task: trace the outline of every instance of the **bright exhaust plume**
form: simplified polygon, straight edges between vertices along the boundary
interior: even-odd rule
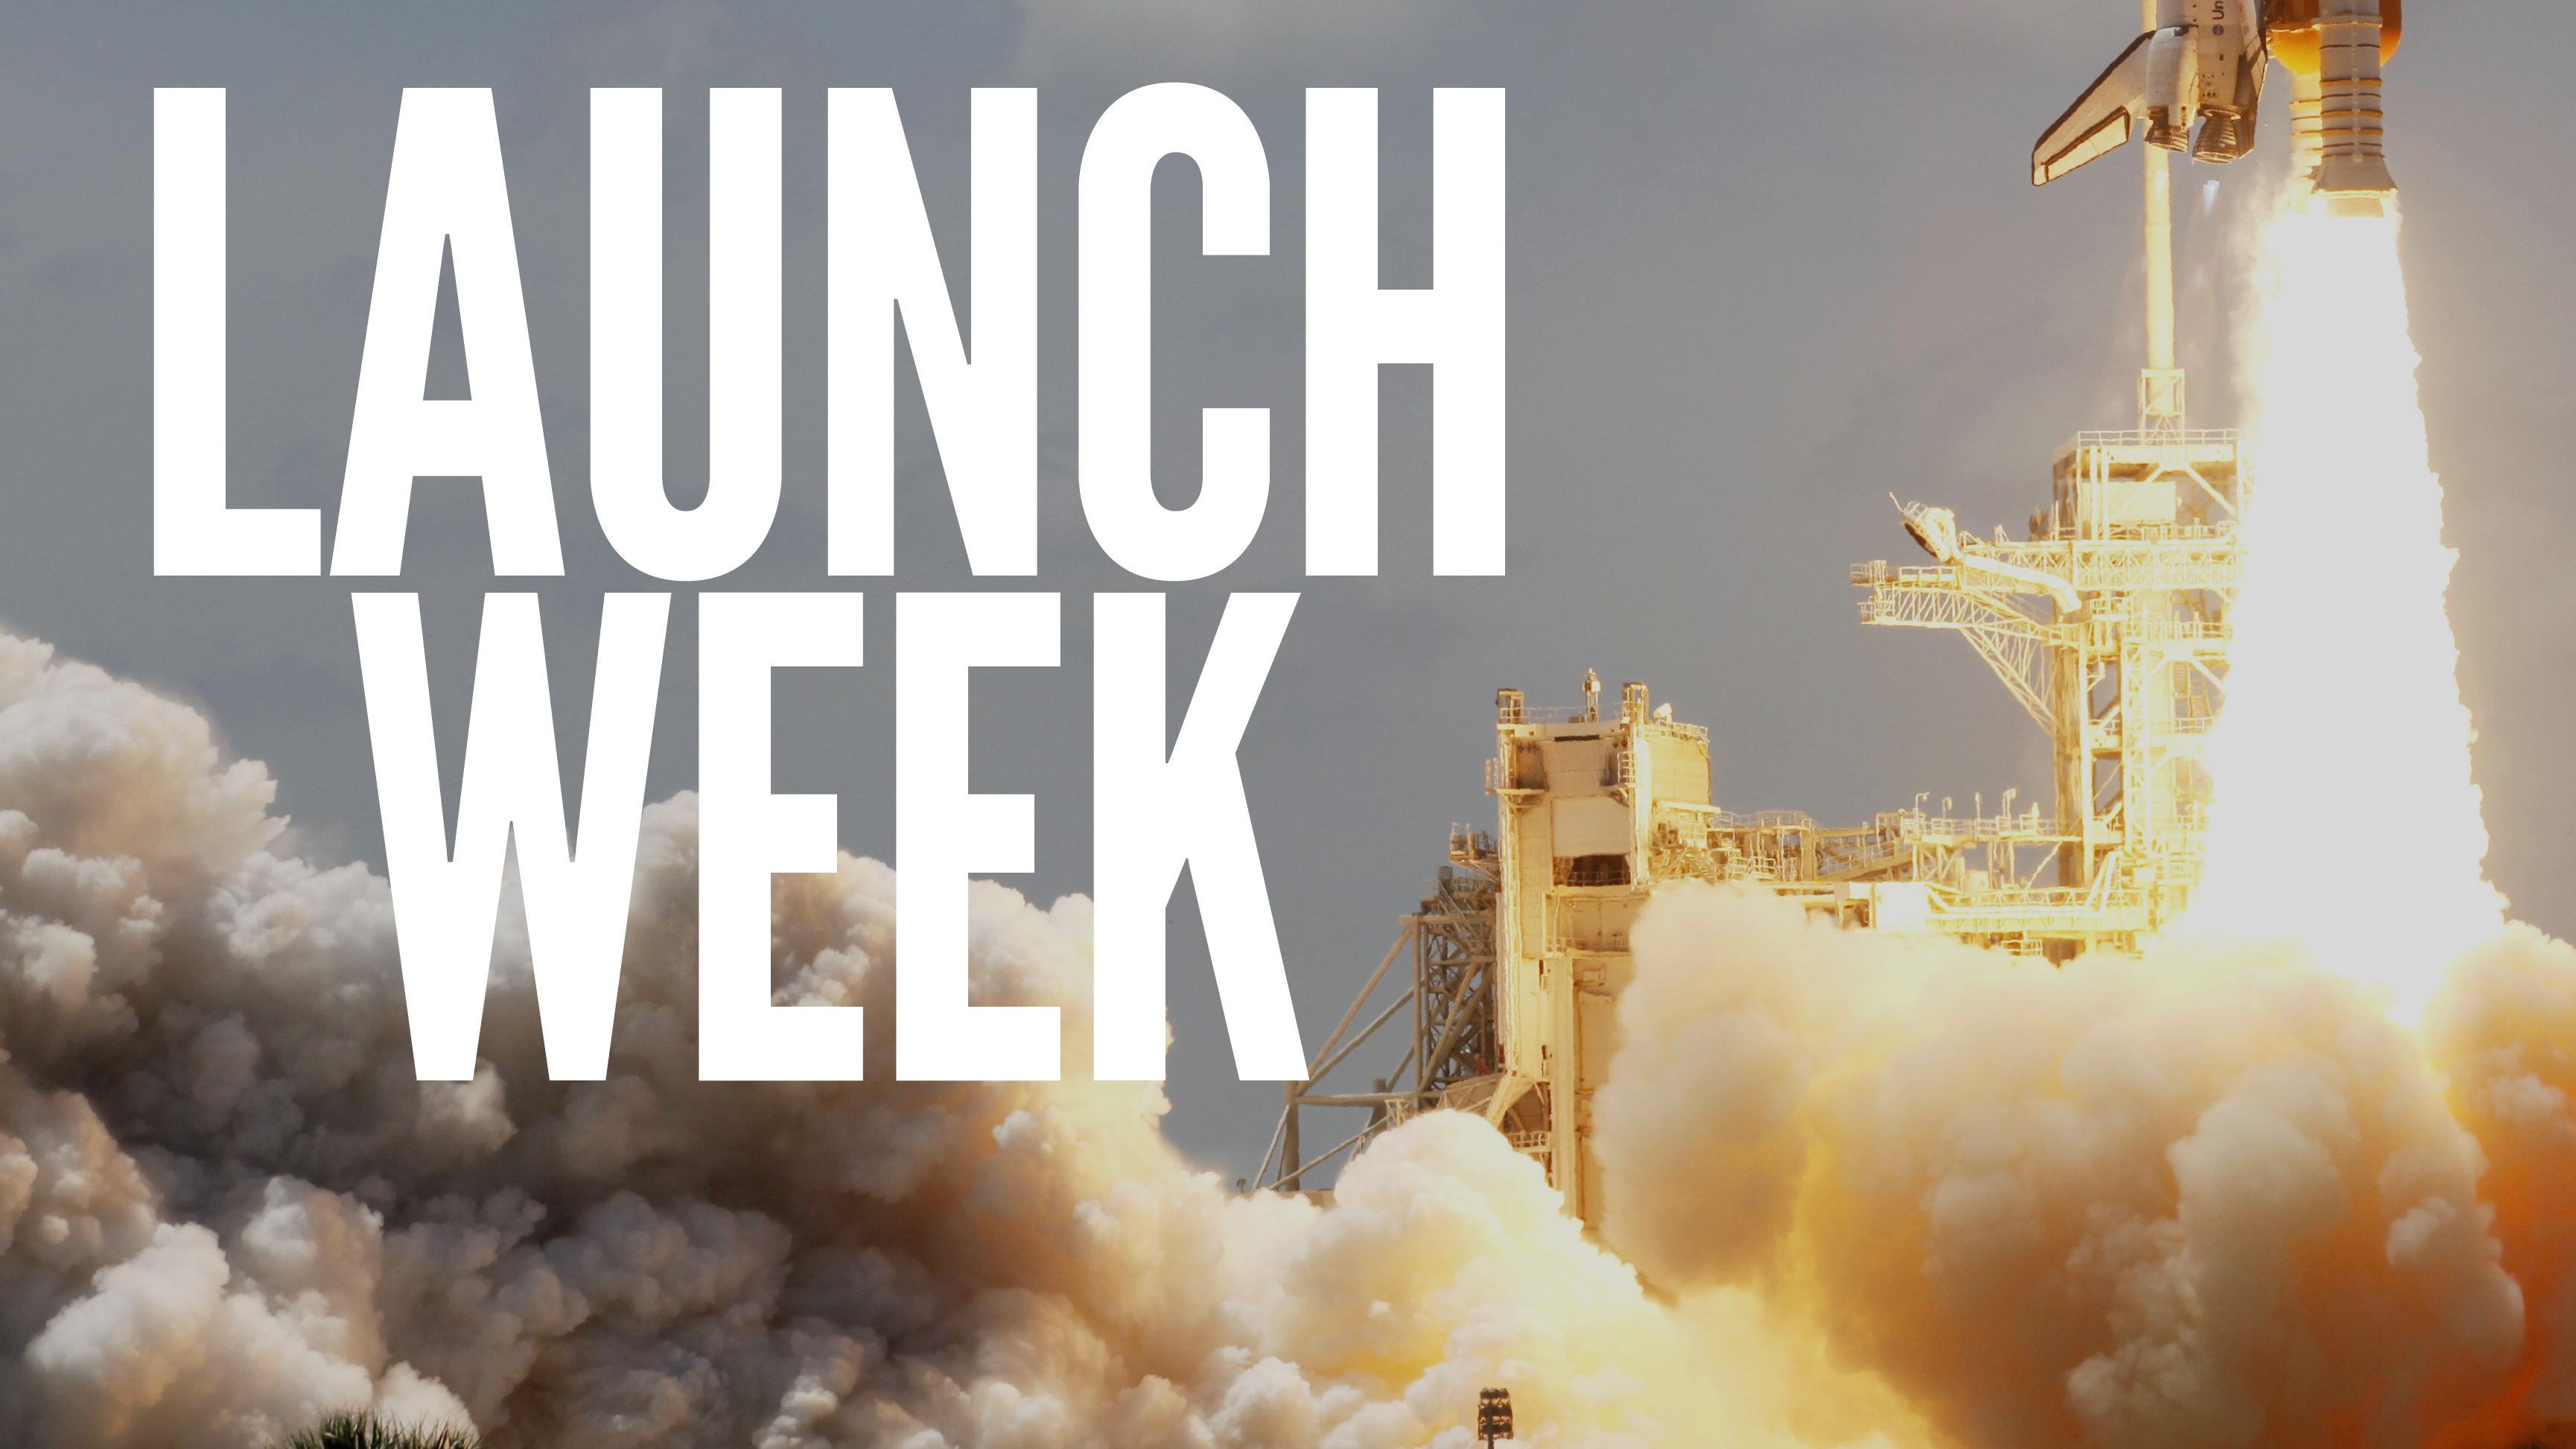
[[[2209,756],[2217,788],[2207,862],[2189,928],[2244,939],[2296,938],[2327,968],[2381,992],[2400,1021],[2417,1020],[2449,962],[2502,928],[2504,902],[2481,871],[2489,843],[2469,762],[2474,730],[2455,681],[2458,652],[2443,601],[2456,553],[2442,543],[2442,487],[2429,465],[2394,217],[2337,216],[2315,203],[2286,207],[2264,235],[2255,323],[2256,486],[2243,526],[2247,572],[2234,617],[2233,668]]]

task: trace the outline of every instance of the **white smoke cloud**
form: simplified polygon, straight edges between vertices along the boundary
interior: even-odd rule
[[[2524,1309],[2536,1244],[2570,1237],[2558,1215],[2484,1191],[2491,1160],[2528,1160],[2476,1113],[2453,1117],[2443,1075],[2363,989],[2288,955],[2165,945],[2140,960],[2084,959],[2060,970],[1939,941],[1910,942],[1813,926],[1793,904],[1699,887],[1666,898],[1639,928],[1639,975],[1618,1006],[1626,1042],[1599,1102],[1613,1242],[1663,1284],[1752,1283],[1806,1304],[1841,1354],[1880,1373],[1946,1431],[1979,1445],[2421,1444],[2509,1392],[2526,1356]],[[2450,1047],[2490,1066],[2483,1099],[2518,1121],[2567,1127],[2564,1098],[2475,1031],[2519,1047],[2534,1020],[2576,1027],[2576,952],[2527,937],[2475,977],[2549,981],[2558,996],[2495,1009],[2485,996],[2454,996]],[[2543,1352],[2564,1354],[2555,1322],[2534,1325]],[[2548,1140],[2573,1165],[2564,1133]]]
[[[1562,1216],[1539,1170],[1473,1119],[1435,1115],[1388,1137],[1350,1167],[1331,1213],[1296,1198],[1229,1195],[1162,1138],[1158,1087],[1085,1082],[1090,906],[1077,897],[1043,909],[996,885],[973,891],[977,999],[1064,1008],[1067,1084],[699,1084],[694,1061],[694,800],[684,795],[647,810],[608,1080],[547,1081],[519,914],[504,909],[482,1067],[470,1084],[413,1081],[385,883],[360,867],[326,868],[282,854],[265,771],[221,756],[197,712],[0,635],[0,1441],[43,1449],[259,1445],[341,1407],[473,1422],[496,1446],[1269,1446],[1342,1449],[1464,1443],[1479,1387],[1510,1383],[1537,1444],[1667,1443],[1679,1423],[1730,1420],[1705,1365],[1722,1357],[1748,1386],[1780,1382],[1772,1354],[1717,1349]],[[875,1060],[892,1060],[893,875],[885,866],[844,856],[836,874],[781,879],[774,897],[779,981],[796,1001],[866,1005]],[[1755,1344],[1746,1305],[1706,1329]]]
[[[342,1407],[468,1422],[506,1446],[1467,1449],[1477,1389],[1510,1386],[1528,1444],[1640,1448],[1714,1438],[1752,1446],[2514,1444],[2576,1410],[2576,1119],[2576,950],[2519,930],[2462,962],[2419,1038],[2388,1023],[2362,990],[2287,955],[2195,946],[2057,969],[1948,944],[1831,931],[1768,896],[1684,888],[1647,912],[1598,1125],[1611,1209],[1604,1244],[1564,1217],[1540,1170],[1475,1119],[1436,1113],[1379,1139],[1344,1171],[1333,1204],[1226,1192],[1163,1139],[1157,1087],[1086,1083],[1089,905],[975,888],[977,997],[1063,1008],[1065,1084],[699,1084],[694,1077],[694,800],[647,810],[608,1080],[546,1081],[521,923],[505,909],[482,1069],[470,1084],[412,1081],[384,882],[282,855],[265,772],[223,758],[196,712],[0,635],[0,1441],[40,1449],[250,1448]],[[892,872],[847,856],[833,875],[781,879],[773,898],[779,981],[795,1000],[866,1005],[878,1060],[891,1060]]]

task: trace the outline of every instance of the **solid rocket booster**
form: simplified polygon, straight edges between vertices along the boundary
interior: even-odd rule
[[[2341,208],[2377,210],[2377,204],[2397,190],[2384,159],[2383,65],[2395,55],[2402,36],[2401,0],[2275,0],[2267,28],[2271,52],[2292,75],[2292,129],[2297,164],[2293,175]]]

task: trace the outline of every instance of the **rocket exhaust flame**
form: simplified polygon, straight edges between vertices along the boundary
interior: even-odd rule
[[[2130,961],[2095,954],[2050,971],[1961,945],[1824,929],[1752,894],[1683,888],[1638,925],[1638,977],[1618,1003],[1625,1041],[1596,1107],[1609,1175],[1608,1237],[1663,1285],[1757,1282],[1813,1317],[1835,1352],[1876,1372],[1945,1439],[1978,1445],[2432,1445],[2460,1449],[2563,1443],[2576,1396],[2576,1113],[2576,950],[2513,924],[2481,868],[2487,847],[2444,595],[2452,568],[2415,380],[2394,216],[2303,187],[2266,234],[2255,342],[2258,439],[2225,705],[2208,749],[2217,787],[2201,890],[2183,926]]]
[[[2383,990],[2401,1020],[2419,1015],[2443,966],[2501,929],[2503,901],[2481,872],[2488,843],[2470,767],[2471,723],[2454,678],[2458,654],[2443,602],[2455,554],[2441,543],[2441,486],[2430,469],[2393,218],[2336,214],[2322,195],[2287,207],[2264,238],[2255,487],[2243,528],[2248,572],[2236,610],[2232,678],[2209,753],[2217,788],[2207,866],[2190,925],[2231,935],[2299,938],[2330,969]]]

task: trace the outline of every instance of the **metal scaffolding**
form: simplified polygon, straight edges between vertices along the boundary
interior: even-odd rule
[[[1300,1192],[1305,1176],[1403,1118],[1445,1104],[1452,1090],[1490,1076],[1503,1055],[1497,1028],[1494,934],[1498,867],[1493,838],[1460,824],[1451,828],[1449,863],[1440,870],[1435,890],[1403,924],[1387,954],[1310,1063],[1305,1081],[1286,1084],[1282,1116],[1259,1170],[1259,1186]],[[1410,1006],[1410,1044],[1392,1070],[1360,1091],[1331,1090],[1327,1079]],[[1304,1108],[1356,1108],[1369,1114],[1359,1130],[1315,1158],[1300,1157]],[[1381,1006],[1376,1002],[1394,964],[1410,950],[1413,969],[1411,985]],[[1365,1008],[1376,1013],[1358,1035],[1343,1039]]]
[[[1519,689],[1500,690],[1484,783],[1498,810],[1493,834],[1453,826],[1440,878],[1287,1099],[1259,1174],[1262,1185],[1300,1191],[1316,1169],[1405,1118],[1437,1107],[1478,1113],[1543,1166],[1572,1215],[1597,1226],[1603,1197],[1590,1151],[1591,1105],[1617,1041],[1612,1005],[1633,971],[1627,932],[1654,893],[1687,882],[1749,883],[1845,928],[1934,935],[2060,962],[2084,950],[2128,950],[2181,913],[2197,880],[2211,789],[2202,750],[2225,694],[2233,608],[2244,568],[2237,521],[2253,480],[2236,434],[2187,428],[2171,340],[2169,230],[2162,153],[2148,147],[2149,357],[2140,382],[2138,429],[2079,433],[2054,457],[2051,495],[2019,538],[1962,531],[1950,510],[1899,502],[1901,520],[1930,562],[1854,566],[1864,623],[1959,634],[2052,743],[2054,807],[2024,806],[2007,790],[1997,813],[1928,811],[1925,798],[1856,826],[1829,827],[1798,811],[1738,814],[1717,805],[1707,731],[1650,706],[1646,685],[1628,683],[1605,715],[1598,676],[1586,673],[1580,709],[1532,710]],[[1409,1006],[1412,1032],[1394,1070],[1355,1091],[1325,1081]],[[1325,1108],[1367,1114],[1332,1149],[1304,1157],[1301,1115]],[[1395,963],[1410,951],[1413,979],[1381,1002]]]
[[[1988,929],[2045,941],[2060,955],[2084,945],[2128,944],[2179,914],[2197,877],[2211,786],[2202,750],[2224,696],[2232,609],[2244,568],[2236,520],[2250,482],[2239,441],[2233,433],[2082,433],[2058,454],[2053,503],[2032,517],[2029,538],[1987,540],[1958,532],[1945,510],[1906,506],[1905,521],[1936,562],[1897,569],[1877,561],[1853,568],[1866,624],[1956,631],[1966,639],[2053,743],[2062,850],[2055,885],[2107,903],[2099,920],[2068,914],[2043,895],[2016,902],[2010,889],[1947,904]],[[2026,928],[2013,924],[2018,904],[2033,907]]]

